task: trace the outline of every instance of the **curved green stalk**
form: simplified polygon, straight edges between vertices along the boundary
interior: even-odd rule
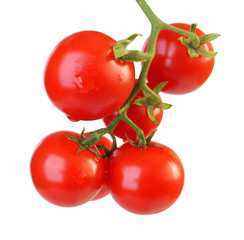
[[[156,105],[148,105],[148,107],[158,107],[167,109],[172,105],[168,104],[164,104],[160,102],[161,98],[159,94],[159,90],[161,86],[164,86],[164,82],[152,90],[147,86],[146,80],[148,72],[156,51],[157,38],[161,30],[167,30],[175,32],[188,38],[182,40],[183,45],[185,45],[183,40],[187,41],[186,46],[189,42],[189,47],[198,50],[203,42],[204,43],[210,39],[216,39],[219,35],[215,34],[211,34],[200,37],[200,38],[195,34],[196,24],[192,24],[190,31],[186,31],[168,24],[159,19],[156,15],[148,5],[145,0],[136,0],[136,1],[148,19],[151,24],[151,30],[150,37],[146,53],[141,52],[136,50],[134,51],[126,51],[125,47],[139,35],[135,34],[124,40],[117,41],[118,44],[114,46],[114,51],[116,59],[131,61],[143,61],[143,65],[140,74],[139,78],[131,94],[125,103],[118,111],[117,115],[110,123],[107,127],[93,131],[91,136],[88,138],[83,140],[81,147],[86,146],[97,143],[101,138],[104,134],[108,133],[112,136],[113,140],[113,146],[116,146],[116,140],[113,134],[113,131],[119,122],[123,121],[130,125],[136,132],[138,141],[138,146],[144,147],[148,144],[146,140],[143,132],[127,115],[127,111],[129,108],[138,92],[142,90],[148,95],[150,96],[150,101]],[[212,56],[212,51],[211,53],[203,53]]]

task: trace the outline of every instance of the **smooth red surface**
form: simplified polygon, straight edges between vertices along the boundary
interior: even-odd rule
[[[156,54],[153,60],[148,73],[147,78],[149,87],[153,89],[157,85],[161,82],[168,81],[168,84],[163,88],[162,92],[173,94],[183,94],[191,92],[197,89],[204,84],[209,77],[213,69],[214,65],[214,58],[211,59],[203,56],[195,57],[190,57],[187,48],[178,40],[181,36],[180,34],[167,30],[162,30],[159,34],[157,42],[156,50]],[[190,29],[190,25],[181,23],[174,23],[173,26],[189,31]],[[213,51],[212,45],[210,42],[203,45],[202,47],[209,51]],[[205,35],[201,30],[197,28],[196,33],[199,36]],[[146,51],[148,44],[149,40],[148,38],[143,47],[143,51]]]
[[[60,42],[52,52],[46,64],[44,79],[46,91],[50,99],[56,107],[65,113],[70,119],[77,120],[96,120],[114,112],[122,106],[129,96],[134,86],[135,80],[135,71],[133,63],[125,62],[121,62],[115,59],[113,53],[113,47],[115,40],[102,33],[94,31],[85,31],[72,34]]]
[[[100,190],[104,184],[105,170],[105,166],[104,161],[100,161],[92,151],[86,149],[77,153],[78,148],[78,144],[68,139],[66,135],[75,137],[79,137],[79,134],[67,131],[59,131],[61,132],[56,132],[49,135],[42,140],[36,148],[33,154],[30,167],[32,179],[35,187],[41,196],[51,203],[64,207],[71,207],[78,206],[92,199]]]
[[[140,128],[143,130],[145,137],[148,137],[151,133],[157,129],[158,125],[152,122],[149,117],[147,111],[147,107],[143,106],[139,106],[132,104],[129,108],[127,112],[128,117]],[[113,131],[116,136],[123,139],[126,139],[125,133],[126,134],[131,140],[136,141],[137,134],[136,133],[128,124],[122,121],[120,121]],[[163,110],[158,108],[154,108],[154,115],[160,125],[163,115]],[[112,114],[105,117],[103,120],[106,126],[113,120],[118,113],[117,111]],[[136,96],[134,99],[143,98],[144,96],[141,90]]]
[[[106,169],[105,171],[105,178],[103,186],[99,192],[92,200],[98,200],[108,195],[109,193],[108,187],[107,184],[107,171]],[[103,136],[102,136],[101,140],[95,145],[103,145],[107,147],[108,149],[109,150],[110,150],[112,146],[112,142],[107,138]],[[99,151],[102,157],[105,154],[103,150],[102,149],[100,150]],[[105,166],[105,170],[107,167],[107,159],[108,158],[104,159]]]
[[[166,146],[157,143],[153,143],[163,147],[148,146],[145,150],[134,146],[127,142],[113,152],[108,162],[108,183],[111,195],[119,205],[128,211],[138,214],[154,214],[162,211],[170,207],[176,200],[179,196],[182,190],[184,182],[184,170],[181,162],[176,153]]]

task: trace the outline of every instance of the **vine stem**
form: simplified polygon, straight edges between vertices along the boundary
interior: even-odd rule
[[[162,24],[161,20],[157,17],[145,1],[137,0],[137,2],[151,23],[152,28],[151,31],[150,38],[148,46],[146,53],[150,56],[148,60],[143,63],[142,69],[138,80],[130,96],[125,103],[120,109],[118,112],[119,113],[107,127],[111,132],[115,128],[119,121],[123,121],[127,123],[135,130],[137,134],[140,138],[142,143],[142,145],[146,146],[146,140],[144,134],[142,134],[142,130],[128,118],[127,114],[127,110],[128,110],[134,98],[140,90],[143,90],[151,93],[158,102],[161,99],[159,95],[154,93],[151,89],[149,89],[146,83],[146,79],[149,69],[151,63],[155,55],[157,38],[159,33],[162,28]]]
[[[196,48],[198,47],[200,42],[199,37],[195,34],[191,32],[178,28],[166,23],[156,16],[156,15],[148,5],[145,0],[136,0],[136,1],[141,8],[145,15],[146,15],[152,26],[152,28],[158,28],[161,30],[169,30],[178,33],[191,39],[192,43],[192,47]],[[151,33],[151,38],[153,33],[153,29],[152,30]]]
[[[137,135],[140,139],[141,147],[145,147],[147,144],[145,137],[142,130],[127,116],[127,112],[133,100],[139,91],[142,90],[150,94],[155,101],[155,102],[159,102],[161,99],[160,95],[151,90],[147,85],[146,82],[147,75],[152,61],[155,55],[156,49],[157,39],[159,34],[161,30],[169,30],[180,34],[189,38],[192,43],[192,47],[198,47],[200,41],[198,36],[194,33],[183,30],[168,24],[159,19],[149,6],[145,0],[136,0],[136,1],[148,19],[151,24],[151,30],[150,37],[147,50],[146,49],[147,60],[143,64],[138,80],[131,94],[125,103],[118,111],[117,115],[110,123],[107,127],[94,131],[94,135],[88,138],[83,141],[84,145],[91,143],[98,142],[103,135],[107,133],[112,134],[115,128],[120,121],[123,121],[127,123],[136,131]]]
[[[160,96],[154,92],[147,86],[146,81],[147,75],[152,61],[155,55],[156,49],[157,39],[159,34],[161,30],[169,30],[175,32],[176,32],[187,37],[192,40],[193,43],[198,42],[199,42],[199,38],[196,34],[181,29],[168,24],[164,22],[159,18],[156,15],[148,5],[145,0],[136,0],[136,1],[150,22],[151,24],[151,30],[150,37],[146,54],[151,57],[149,57],[143,64],[140,75],[138,81],[133,90],[130,96],[126,102],[119,111],[118,119],[119,118],[121,118],[121,113],[126,112],[137,93],[141,90],[143,90],[147,92],[155,98],[155,100],[160,101]],[[127,119],[123,119],[121,120],[125,120]],[[116,117],[115,120],[116,122]]]

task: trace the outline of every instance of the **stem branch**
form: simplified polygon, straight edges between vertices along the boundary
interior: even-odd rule
[[[94,144],[99,141],[104,134],[109,133],[112,137],[115,143],[115,138],[113,134],[113,131],[117,125],[121,120],[127,123],[137,132],[138,140],[138,145],[146,146],[147,144],[143,131],[127,116],[127,111],[132,103],[132,102],[139,91],[142,90],[148,93],[152,98],[155,102],[159,102],[161,99],[160,95],[152,90],[147,86],[146,80],[148,72],[156,51],[157,38],[161,30],[169,30],[180,34],[187,37],[192,41],[191,44],[192,48],[199,47],[200,41],[199,37],[195,33],[186,31],[168,24],[159,19],[156,15],[148,5],[145,0],[136,0],[136,1],[148,19],[151,24],[151,30],[150,37],[147,50],[146,51],[145,56],[147,56],[141,70],[139,78],[131,94],[125,103],[118,111],[117,115],[110,123],[107,127],[94,131],[93,134],[81,143],[85,145]],[[116,145],[114,142],[114,148]],[[134,35],[131,37],[135,37]]]

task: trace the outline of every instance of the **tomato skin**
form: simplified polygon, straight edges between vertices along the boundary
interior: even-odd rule
[[[157,129],[158,125],[152,122],[149,117],[147,111],[147,107],[145,106],[138,106],[134,104],[132,104],[129,108],[127,112],[128,117],[140,128],[143,130],[145,137],[148,137],[151,133]],[[126,140],[126,134],[131,140],[136,141],[137,134],[136,133],[128,124],[122,121],[120,121],[115,128],[113,132],[118,137],[122,139]],[[163,115],[163,110],[158,108],[154,108],[154,115],[160,125]],[[103,118],[103,120],[106,126],[117,116],[118,112],[114,112],[114,113]],[[142,91],[140,91],[136,96],[134,99],[143,98],[144,96]]]
[[[137,214],[153,214],[158,213],[170,207],[176,200],[179,196],[182,190],[184,182],[184,170],[181,162],[177,155],[170,148],[158,143],[153,143],[163,147],[150,146],[144,149],[133,146],[127,142],[113,152],[108,162],[108,185],[112,196],[119,205],[128,211]]]
[[[180,34],[167,30],[162,30],[159,34],[156,49],[156,53],[154,58],[151,64],[147,77],[149,87],[152,89],[161,82],[168,81],[168,84],[163,88],[162,92],[173,94],[185,94],[194,91],[203,85],[209,77],[213,69],[214,65],[214,58],[208,58],[203,56],[195,57],[190,57],[187,48],[178,40],[181,36]],[[190,25],[182,23],[174,23],[173,26],[189,31],[190,29]],[[210,42],[203,45],[202,47],[209,51],[213,51],[213,47]],[[199,36],[205,35],[201,30],[197,28],[195,33]],[[147,39],[143,47],[142,51],[146,51],[148,45],[149,39]]]
[[[45,68],[44,80],[46,91],[50,99],[56,107],[65,113],[70,119],[77,120],[96,120],[114,112],[122,106],[129,96],[134,86],[135,80],[135,71],[134,64],[130,62],[121,62],[115,59],[113,53],[113,47],[115,40],[102,33],[94,31],[81,31],[73,34],[67,37],[58,44],[50,55]]]
[[[98,200],[102,198],[103,198],[109,194],[109,192],[107,184],[107,170],[106,170],[105,170],[105,178],[104,183],[101,189],[98,193],[92,200]],[[112,142],[107,138],[103,136],[102,136],[101,140],[95,145],[103,145],[107,147],[108,149],[109,150],[110,150],[112,146]],[[104,160],[105,168],[106,169],[108,168],[107,167],[107,160],[109,159],[105,158],[107,159],[102,159]],[[103,150],[102,149],[100,150],[99,151],[102,157],[105,154]],[[87,134],[86,136],[88,136]]]
[[[78,144],[68,139],[66,135],[75,137],[79,137],[79,134],[67,131],[61,131],[50,134],[43,139],[36,148],[31,159],[30,169],[33,183],[36,189],[41,196],[52,204],[63,207],[74,207],[85,203],[92,199],[100,190],[104,184],[105,170],[104,161],[100,161],[93,151],[86,149],[77,153],[76,152],[78,148]]]

